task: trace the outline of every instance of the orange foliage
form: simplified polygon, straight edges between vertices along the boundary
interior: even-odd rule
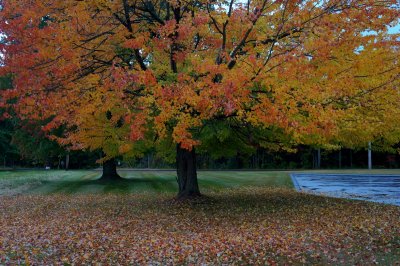
[[[70,143],[79,148],[98,148],[114,146],[106,152],[110,157],[128,149],[127,142],[142,140],[150,122],[161,139],[170,133],[175,141],[187,149],[202,143],[192,131],[210,120],[233,117],[243,123],[265,128],[280,127],[298,143],[321,144],[337,141],[351,145],[380,137],[398,126],[399,94],[396,87],[399,83],[399,34],[388,35],[387,26],[395,24],[400,14],[397,0],[374,1],[370,0],[350,1],[327,0],[285,1],[251,0],[246,4],[232,0],[227,5],[222,1],[122,1],[3,0],[0,25],[5,41],[0,47],[4,54],[2,73],[14,73],[14,88],[1,94],[3,103],[17,96],[18,102],[12,105],[21,117],[33,119],[52,118],[47,130],[63,124],[71,129],[61,142]],[[106,117],[106,112],[111,112],[111,118]]]

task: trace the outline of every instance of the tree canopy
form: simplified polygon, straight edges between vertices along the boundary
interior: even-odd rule
[[[2,93],[2,105],[11,105],[21,118],[51,121],[42,129],[49,131],[62,125],[67,127],[66,134],[57,140],[78,149],[102,149],[108,159],[126,153],[139,153],[144,147],[167,140],[177,145],[177,149],[189,152],[180,159],[186,160],[195,147],[205,150],[220,149],[209,139],[223,139],[233,132],[236,138],[249,145],[272,145],[290,146],[294,144],[334,145],[338,143],[357,145],[370,139],[385,138],[397,141],[399,135],[386,133],[398,126],[399,34],[388,34],[387,26],[397,23],[400,14],[399,3],[395,0],[374,1],[370,0],[251,0],[245,1],[121,0],[71,1],[51,0],[45,1],[31,0],[11,1],[3,0],[0,25],[5,40],[0,46],[3,56],[1,74],[12,73],[14,87]],[[223,130],[209,131],[217,123],[217,128],[227,127],[228,135]],[[184,173],[191,167],[182,163]]]

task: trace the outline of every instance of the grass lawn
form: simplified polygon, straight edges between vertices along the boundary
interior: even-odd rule
[[[31,194],[41,194],[64,193],[68,194],[83,193],[105,193],[109,192],[124,193],[140,193],[144,192],[155,193],[177,192],[176,171],[119,171],[119,174],[125,179],[121,182],[99,182],[95,180],[101,176],[101,171],[59,171],[55,170],[47,171],[22,171],[0,171],[0,195]],[[283,172],[259,172],[241,171],[237,172],[231,171],[199,171],[199,184],[203,192],[212,191],[217,191],[222,189],[235,187],[254,186],[282,187],[289,188],[293,187],[291,180],[287,173]]]
[[[127,180],[116,183],[102,183],[95,180],[102,174],[97,171],[0,171],[0,264],[35,264],[88,264],[98,262],[105,264],[240,264],[377,264],[390,265],[400,262],[400,207],[310,195],[294,191],[287,172],[229,172],[209,171],[199,172],[200,186],[205,197],[196,201],[180,202],[173,199],[177,189],[174,171],[119,171]]]

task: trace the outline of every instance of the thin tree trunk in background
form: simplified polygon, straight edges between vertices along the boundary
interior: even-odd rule
[[[265,164],[265,150],[262,150],[262,155],[261,164],[261,168],[263,168],[264,170]]]
[[[371,170],[372,168],[372,145],[370,141],[368,144],[368,169]]]
[[[70,155],[68,152],[66,155],[65,170],[69,170],[69,167]]]
[[[317,168],[320,169],[321,167],[321,150],[319,147],[317,150]]]
[[[342,150],[339,150],[339,168],[342,168]]]
[[[315,169],[316,167],[316,156],[315,151],[316,150],[312,149],[312,168]]]
[[[354,167],[353,166],[353,152],[354,151],[350,150],[350,168]]]
[[[318,167],[320,170],[321,166],[321,150],[319,147],[318,152]]]
[[[191,151],[184,149],[178,143],[177,148],[176,160],[177,168],[177,180],[179,188],[178,197],[180,199],[192,198],[201,196],[199,189],[197,177],[197,170],[196,155],[194,147]]]

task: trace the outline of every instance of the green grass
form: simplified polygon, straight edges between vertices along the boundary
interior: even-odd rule
[[[0,195],[31,194],[40,194],[63,193],[71,194],[78,193],[139,193],[143,192],[158,193],[177,192],[176,174],[175,171],[121,171],[119,173],[124,179],[121,181],[99,182],[97,179],[102,175],[100,171],[81,170],[77,171],[59,171],[55,170],[47,171],[24,171],[0,171]],[[219,191],[223,189],[230,188],[251,186],[264,187],[293,188],[288,172],[275,172],[259,171],[255,172],[247,171],[199,171],[198,175],[199,179],[199,184],[202,191]]]
[[[64,193],[69,194],[80,193],[139,193],[143,192],[158,193],[176,193],[177,189],[176,176],[176,171],[134,171],[122,170],[118,172],[124,179],[118,182],[98,182],[97,180],[101,175],[101,171],[93,170],[73,170],[69,171],[59,170],[35,170],[31,171],[17,170],[12,171],[0,171],[0,195],[33,194],[41,194]],[[292,182],[289,176],[289,171],[199,171],[198,174],[200,188],[202,192],[215,191],[238,187],[266,187],[293,188]],[[373,171],[362,169],[344,170],[324,170],[290,171],[292,172],[325,173],[362,174],[400,174],[400,169],[374,169]]]

